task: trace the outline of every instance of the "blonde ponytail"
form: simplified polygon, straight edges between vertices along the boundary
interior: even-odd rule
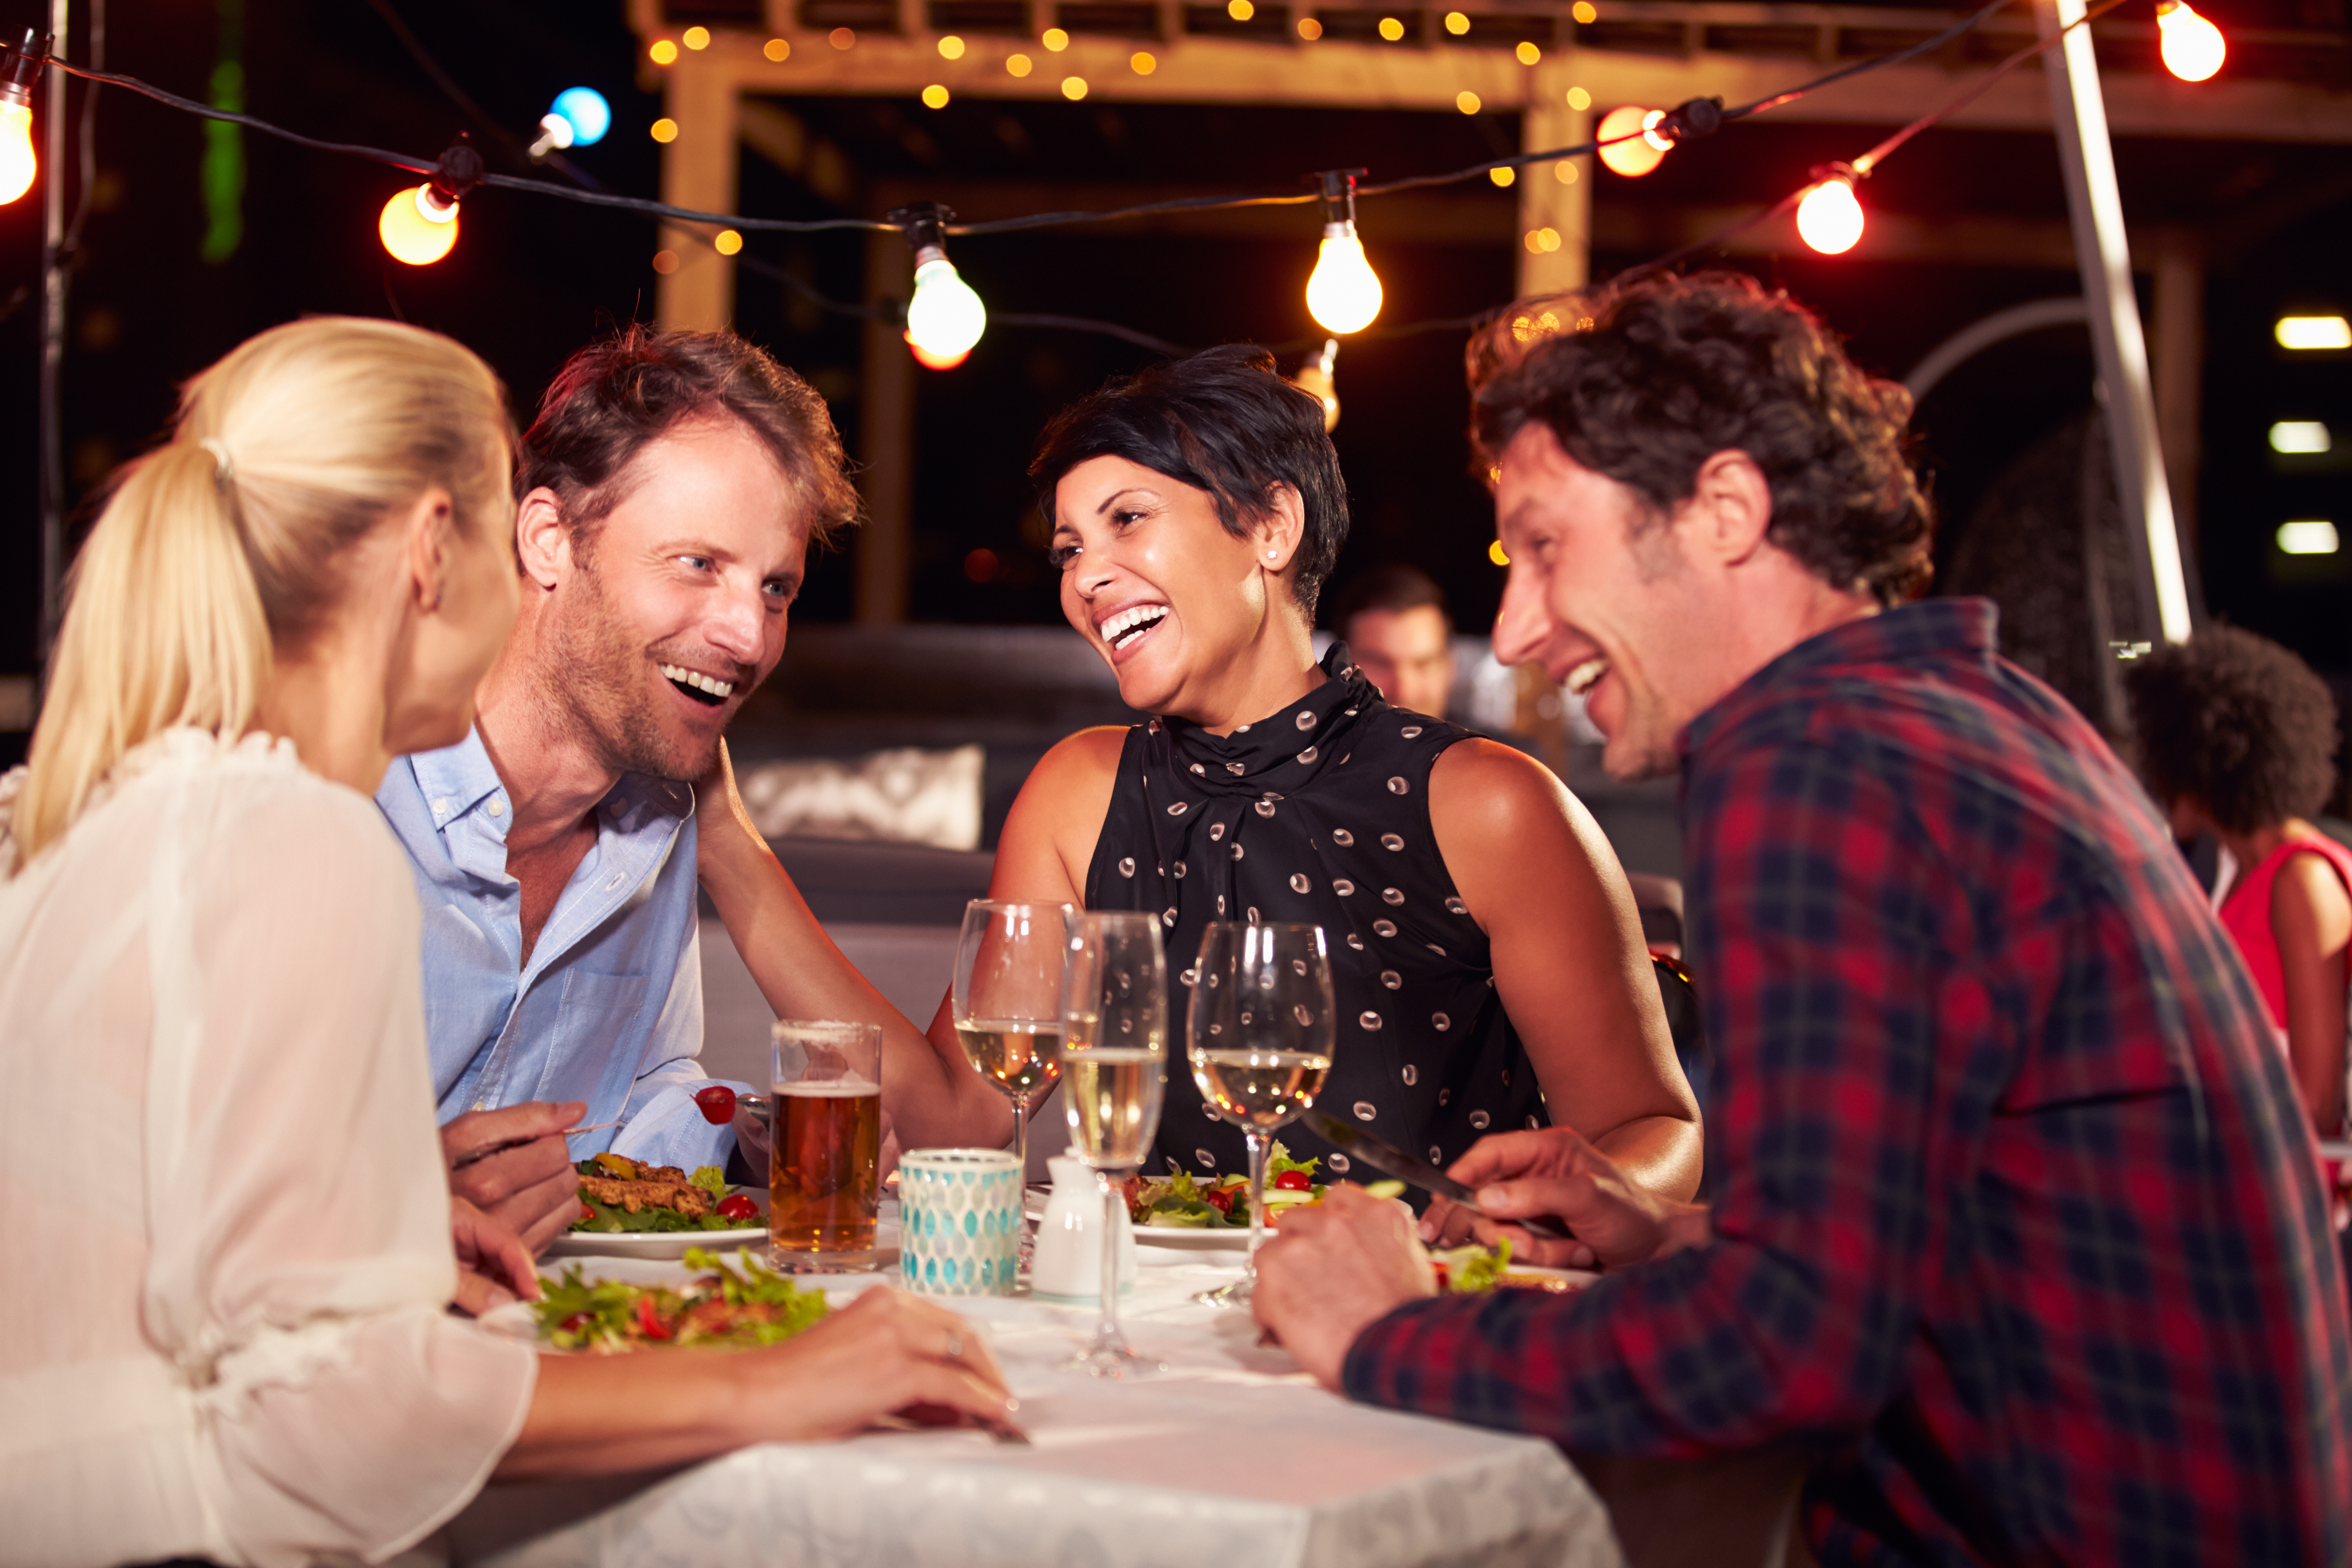
[[[436,485],[451,492],[460,529],[507,526],[512,434],[499,383],[478,356],[445,337],[392,322],[324,317],[277,328],[245,343],[187,384],[172,441],[127,466],[73,568],[68,603],[12,826],[20,867],[64,834],[121,755],[164,729],[193,725],[232,742],[250,726],[280,649],[299,648],[341,599],[342,553],[386,516]]]

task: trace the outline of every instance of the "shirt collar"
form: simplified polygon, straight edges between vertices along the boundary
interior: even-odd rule
[[[411,761],[420,790],[436,829],[442,830],[506,788],[481,741],[478,728],[470,728],[465,739],[454,746],[413,756]],[[694,814],[692,790],[683,783],[634,773],[624,774],[595,809],[599,827],[633,832],[661,818],[685,819]],[[501,810],[498,826],[501,837],[511,817]]]
[[[1997,649],[1999,611],[1993,601],[1974,596],[1916,601],[1840,625],[1801,642],[1766,664],[1686,725],[1678,743],[1678,755],[1685,761],[1714,732],[1778,687],[1817,670],[1836,667],[1906,661],[1933,654],[1958,654],[1975,658],[1990,658]]]

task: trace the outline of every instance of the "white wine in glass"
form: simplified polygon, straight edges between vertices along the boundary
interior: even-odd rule
[[[1096,1172],[1104,1204],[1100,1318],[1093,1341],[1069,1365],[1099,1377],[1121,1377],[1161,1368],[1131,1350],[1119,1328],[1117,1314],[1119,1219],[1126,1203],[1125,1182],[1152,1146],[1164,1098],[1168,1028],[1166,979],[1158,918],[1146,913],[1118,912],[1078,915],[1071,940],[1062,1005],[1065,1108],[1076,1155]]]
[[[1220,1117],[1242,1128],[1248,1147],[1251,1182],[1248,1264],[1241,1279],[1194,1297],[1208,1305],[1245,1305],[1254,1292],[1255,1256],[1264,1240],[1265,1171],[1273,1132],[1312,1107],[1331,1069],[1335,1005],[1324,931],[1311,925],[1212,922],[1204,929],[1188,1011],[1188,1061],[1202,1098]]]
[[[1062,981],[1070,948],[1072,909],[1067,905],[1011,903],[980,900],[969,902],[960,939],[950,1004],[956,1032],[966,1057],[983,1079],[1011,1100],[1013,1114],[1013,1152],[1026,1171],[1028,1112],[1034,1099],[1053,1086],[1060,1072]]]

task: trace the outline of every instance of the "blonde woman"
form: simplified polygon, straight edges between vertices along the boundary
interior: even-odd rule
[[[10,777],[0,829],[0,1252],[12,1261],[0,1319],[0,1560],[107,1564],[186,1556],[275,1566],[340,1553],[378,1562],[431,1531],[490,1478],[646,1468],[755,1441],[831,1436],[917,1401],[997,1416],[1008,1402],[980,1340],[945,1311],[878,1289],[795,1342],[731,1357],[542,1358],[453,1316],[452,1219],[422,1037],[417,904],[407,868],[369,800],[392,755],[464,735],[478,680],[516,613],[509,425],[496,378],[449,340],[390,323],[326,319],[276,329],[242,346],[188,385],[173,439],[128,468],[83,551],[27,772]],[[510,1232],[460,1210],[457,1240],[479,1271],[530,1285]]]

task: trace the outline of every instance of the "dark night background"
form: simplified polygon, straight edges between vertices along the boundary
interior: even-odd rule
[[[177,382],[257,330],[308,311],[391,315],[450,333],[488,356],[512,388],[520,416],[565,354],[607,324],[653,314],[652,222],[525,195],[485,191],[467,203],[455,254],[426,269],[389,260],[374,237],[379,206],[413,175],[244,133],[243,237],[224,261],[203,261],[202,122],[119,89],[100,94],[88,225],[74,269],[64,388],[66,474],[78,506],[163,427]],[[2199,563],[2211,610],[2288,642],[2326,672],[2352,671],[2346,587],[2324,565],[2297,578],[2270,540],[2287,517],[2328,517],[2351,529],[2347,452],[2294,468],[2266,447],[2272,420],[2311,417],[2352,429],[2352,355],[2282,355],[2269,329],[2284,308],[2351,309],[2352,184],[2343,147],[2166,140],[2117,143],[2126,216],[2204,235],[2208,258]],[[1279,190],[1310,169],[1360,163],[1378,177],[1449,168],[1517,149],[1514,116],[986,101],[963,98],[936,114],[911,101],[814,98],[782,100],[877,179],[1149,180]],[[1058,619],[1023,469],[1036,428],[1061,404],[1150,356],[1111,337],[998,325],[958,372],[922,375],[917,413],[913,619],[1048,623]],[[249,111],[314,135],[431,155],[467,125],[366,0],[116,0],[109,14],[108,66],[200,98],[225,47],[241,55]],[[1104,317],[1191,347],[1235,337],[1289,346],[1286,367],[1317,332],[1300,298],[1314,238],[1306,218],[1294,237],[1261,238],[1070,230],[960,241],[954,258],[993,310]],[[1502,576],[1486,559],[1492,513],[1465,472],[1458,332],[1352,342],[1339,363],[1344,417],[1335,435],[1354,499],[1355,533],[1339,576],[1376,557],[1415,560],[1442,581],[1465,629],[1490,619]],[[559,89],[584,82],[613,101],[613,133],[575,160],[615,190],[657,195],[656,94],[644,91],[620,0],[400,0],[399,15],[488,115],[524,138]],[[1952,376],[1920,410],[1920,447],[1945,516],[1939,559],[1994,479],[2032,444],[2091,407],[2089,341],[2079,327],[2012,342]],[[2071,272],[1803,258],[1740,260],[1822,310],[1868,368],[1897,377],[1949,333],[2002,305],[2077,291]],[[35,669],[38,582],[36,391],[41,186],[0,215],[0,671]],[[2063,194],[2047,135],[1936,130],[1912,144],[1863,190],[1871,214],[1996,214],[2063,221]],[[1814,163],[1852,156],[1880,132],[1761,121],[1678,152],[1640,183],[1596,174],[1596,227],[1621,205],[1738,205],[1793,189]],[[1363,229],[1388,293],[1381,326],[1468,314],[1508,298],[1515,258],[1501,243],[1382,245],[1378,203],[1365,204]],[[857,450],[860,329],[746,271],[737,280],[737,324],[818,385]],[[753,237],[751,252],[841,300],[860,297],[862,238]],[[750,153],[742,159],[744,211],[786,216],[838,211]],[[846,552],[814,564],[801,619],[847,619],[854,565]],[[965,557],[984,546],[1004,563],[993,581],[971,582]],[[37,8],[11,0],[0,13],[14,37]],[[1508,229],[1515,193],[1480,189]],[[78,6],[72,58],[87,59],[88,16]],[[1596,275],[1643,258],[1600,250]],[[475,130],[495,170],[516,167]]]

